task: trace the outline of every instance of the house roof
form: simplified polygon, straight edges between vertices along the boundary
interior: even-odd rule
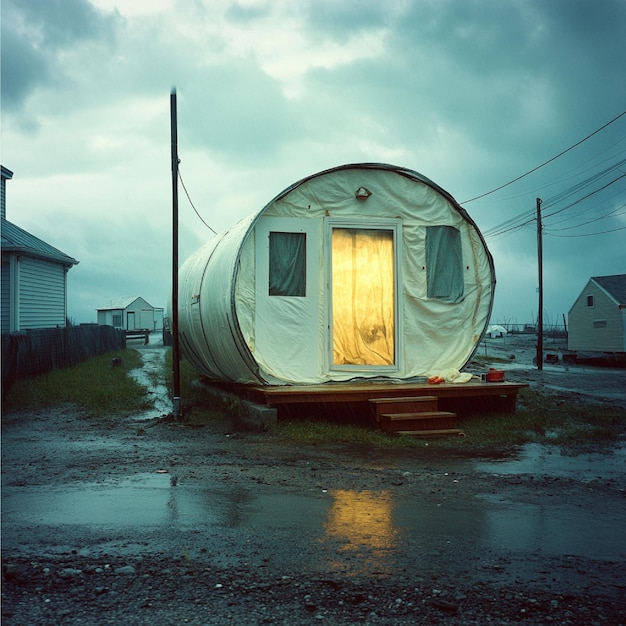
[[[614,298],[618,305],[626,305],[626,274],[619,274],[617,275],[592,277],[591,279],[595,282],[611,296]]]
[[[112,298],[107,305],[100,307],[96,309],[97,311],[108,310],[121,310],[125,309],[134,303],[136,300],[141,299],[148,304],[151,308],[151,305],[144,299],[138,296],[122,296],[124,297]]]
[[[60,263],[69,267],[78,264],[77,260],[14,224],[6,219],[1,219],[1,247],[2,253],[8,253],[23,254],[29,256],[36,257]]]

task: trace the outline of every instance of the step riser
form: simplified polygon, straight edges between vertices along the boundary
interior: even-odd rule
[[[426,412],[402,413],[386,413],[381,416],[381,419],[387,421],[401,421],[411,419],[428,419],[451,418],[455,418],[457,414],[445,411],[424,411]]]
[[[376,416],[376,420],[380,421],[382,415],[386,413],[414,413],[436,411],[438,407],[438,401],[437,397],[431,396],[424,396],[422,397],[398,398],[383,398],[370,400]]]
[[[400,431],[443,430],[454,429],[456,426],[456,414],[442,411],[432,411],[430,412],[406,413],[393,413],[381,415],[380,426],[385,432],[392,433]]]
[[[381,423],[382,430],[388,433],[393,433],[401,431],[440,430],[452,429],[456,428],[456,418],[438,418],[434,419],[422,419],[418,420],[412,419],[391,422],[387,421]]]
[[[437,399],[433,401],[417,402],[412,401],[403,403],[385,404],[377,405],[377,413],[379,417],[383,414],[388,413],[414,413],[436,411],[438,407]]]
[[[400,431],[396,434],[418,438],[422,437],[427,438],[427,437],[450,436],[466,436],[461,430],[457,429],[447,429],[445,430],[405,431]]]

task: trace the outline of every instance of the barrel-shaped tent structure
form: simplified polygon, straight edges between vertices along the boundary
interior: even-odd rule
[[[259,385],[297,385],[358,380],[414,380],[441,370],[461,370],[470,360],[486,330],[493,302],[495,283],[493,260],[475,223],[451,195],[418,172],[390,165],[365,163],[339,166],[307,177],[285,189],[260,210],[208,242],[185,262],[179,273],[179,338],[181,353],[204,375],[211,380]]]

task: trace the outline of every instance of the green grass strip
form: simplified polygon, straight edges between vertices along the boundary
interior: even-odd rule
[[[5,400],[3,410],[23,410],[47,408],[69,403],[75,405],[87,413],[100,415],[129,414],[149,408],[151,404],[147,397],[147,389],[138,383],[128,375],[129,370],[143,366],[140,352],[132,349],[126,349],[95,357],[70,368],[52,371],[35,377],[15,381]],[[111,366],[114,358],[121,359],[119,366]]]

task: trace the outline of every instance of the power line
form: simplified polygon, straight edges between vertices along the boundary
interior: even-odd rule
[[[527,211],[491,229],[484,232],[484,236],[490,238],[516,231],[534,222],[535,220],[535,211]]]
[[[622,160],[581,182],[574,185],[554,196],[542,204],[543,208],[553,207],[574,194],[581,191],[607,174],[617,169],[621,172],[619,168],[626,160]],[[484,232],[484,236],[490,238],[510,233],[520,229],[534,222],[535,220],[535,210],[528,210]],[[586,195],[563,207],[544,215],[544,219],[552,217],[569,209],[579,204],[590,197],[612,185],[626,176],[626,173],[595,189]]]
[[[180,171],[180,165],[178,171],[179,178],[182,186],[184,190],[190,204],[198,217],[206,227],[210,229],[214,234],[218,234],[202,217],[196,208],[194,204],[191,199],[183,180],[182,175]]]
[[[626,177],[626,174],[622,174],[622,175],[612,180],[601,187],[593,191],[579,199],[564,207],[546,215],[543,217],[551,217],[560,213],[576,205],[608,187],[621,179]]]
[[[551,221],[551,226],[554,230],[554,226],[571,221],[577,218],[587,218],[589,211],[588,207],[582,206],[575,212],[569,213],[559,219]],[[595,206],[596,211],[598,211],[606,205],[613,206],[612,200],[616,196],[620,196],[623,194],[623,190],[619,190],[612,195],[593,206]],[[615,208],[612,208],[609,212],[594,219],[602,219],[606,217],[621,215],[625,212],[620,209],[626,208],[626,204],[622,204]],[[572,226],[570,227],[563,227],[562,229],[576,228],[576,226]]]
[[[580,145],[612,124],[625,115],[626,115],[626,111],[623,112],[596,130],[574,144],[553,157],[544,162],[523,174],[489,191],[462,202],[460,203],[463,205],[492,194],[522,179],[538,170],[562,156]]]
[[[552,227],[548,229],[544,229],[544,232],[551,234],[568,230],[572,230],[577,229],[590,224],[595,223],[607,218],[616,217],[624,214],[624,211],[618,210],[622,208],[626,205],[621,205],[623,206],[618,208],[606,214],[597,217],[593,219],[570,226],[560,228],[556,228]]]
[[[626,226],[613,229],[591,233],[566,235],[559,235],[552,233],[548,232],[547,234],[554,237],[569,238],[586,237],[599,235],[604,234],[608,234],[626,229]]]
[[[615,170],[622,171],[618,168],[626,163],[626,159],[617,162],[601,171],[596,173],[584,180],[568,188],[545,201],[543,205],[546,208],[554,205],[590,185],[596,182],[601,178]]]

